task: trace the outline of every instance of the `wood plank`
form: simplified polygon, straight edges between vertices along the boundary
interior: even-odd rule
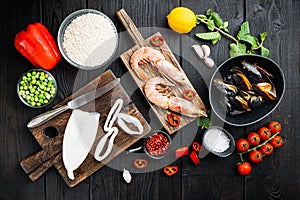
[[[225,158],[220,158],[212,154],[209,154],[200,160],[199,166],[194,166],[190,159],[183,159],[183,175],[182,179],[183,185],[182,192],[183,199],[189,199],[193,200],[200,199],[243,199],[244,191],[244,179],[236,173],[236,164],[238,161],[238,157],[235,153],[230,156]],[[182,47],[182,58],[183,56],[182,67],[194,86],[196,90],[201,96],[208,109],[211,109],[208,96],[209,92],[208,90],[211,77],[217,67],[229,57],[229,45],[232,41],[224,36],[217,44],[213,45],[208,41],[201,40],[194,36],[197,33],[209,32],[207,28],[204,24],[198,24],[186,37],[182,37],[181,43]],[[243,13],[244,7],[243,2],[235,3],[231,1],[207,1],[203,2],[187,1],[183,0],[182,5],[191,9],[197,14],[205,14],[209,7],[219,13],[224,20],[229,22],[229,31],[232,35],[236,34],[238,27],[243,22]],[[205,44],[209,46],[211,50],[210,56],[215,62],[214,68],[208,68],[196,55],[191,46],[196,44],[201,45]],[[198,141],[201,145],[204,129],[198,128],[195,122],[193,127],[194,131],[183,130],[184,137],[181,142],[185,145],[190,145],[194,141]],[[230,126],[226,124],[212,112],[212,124],[223,127],[231,133],[235,139],[244,134],[244,128]]]
[[[29,2],[21,1],[17,2],[11,1],[0,7],[0,11],[1,15],[0,19],[1,53],[0,57],[1,61],[0,84],[0,98],[1,102],[0,109],[0,163],[0,199],[21,199],[28,194],[34,199],[45,198],[44,178],[38,181],[36,185],[32,184],[29,178],[25,176],[23,170],[17,163],[31,152],[40,150],[39,145],[35,142],[33,137],[25,126],[28,118],[38,112],[38,110],[32,109],[22,104],[18,97],[16,92],[17,80],[23,73],[33,67],[30,62],[25,59],[14,47],[13,42],[16,34],[20,31],[26,28],[29,23],[40,20],[40,12],[39,8],[41,5],[39,1],[33,1]]]
[[[300,109],[299,104],[295,105],[295,100],[300,98],[299,87],[299,67],[293,67],[296,63],[295,54],[299,55],[300,48],[294,38],[298,37],[300,29],[298,20],[294,16],[299,14],[299,2],[295,1],[287,1],[269,0],[264,2],[255,0],[250,5],[248,1],[246,5],[247,13],[246,17],[250,23],[250,27],[252,34],[257,35],[261,32],[265,31],[269,34],[266,39],[265,46],[270,48],[270,58],[277,62],[282,69],[285,75],[286,85],[286,92],[282,101],[273,113],[265,119],[253,126],[247,128],[247,132],[265,125],[272,120],[278,120],[283,126],[281,135],[285,145],[279,149],[275,149],[274,153],[270,156],[264,158],[263,162],[253,167],[253,173],[251,178],[245,179],[246,189],[245,194],[247,199],[261,198],[268,199],[295,199],[299,193],[300,183],[298,178],[290,178],[293,177],[300,177],[300,171],[298,167],[300,163],[299,159],[295,159],[300,154],[300,149],[298,145],[300,138],[295,134],[300,127],[298,116]]]

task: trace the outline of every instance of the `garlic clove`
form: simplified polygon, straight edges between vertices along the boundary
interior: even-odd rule
[[[210,56],[211,51],[209,46],[207,45],[201,45],[202,51],[203,49],[204,57],[205,58],[206,58]]]
[[[124,168],[123,173],[123,177],[126,182],[126,183],[130,183],[132,179],[132,177],[129,171]]]
[[[201,47],[199,46],[201,45],[192,45],[192,47],[197,55],[198,55],[200,59],[203,59],[204,57],[204,53]]]
[[[210,68],[212,68],[215,64],[213,59],[209,57],[210,58],[204,58],[204,63]]]

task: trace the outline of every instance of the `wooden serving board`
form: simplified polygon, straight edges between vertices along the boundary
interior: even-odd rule
[[[75,180],[70,180],[67,175],[67,172],[64,166],[62,158],[62,145],[64,132],[69,118],[73,110],[69,110],[59,115],[55,118],[38,127],[30,129],[31,132],[37,141],[43,149],[42,151],[38,152],[22,161],[20,164],[31,180],[33,181],[40,177],[44,172],[52,166],[56,168],[69,187],[73,187],[98,170],[145,135],[150,132],[151,128],[133,103],[120,83],[115,88],[91,102],[79,108],[82,110],[90,112],[99,112],[100,114],[99,126],[96,138],[90,153],[78,169],[74,171]],[[111,107],[118,98],[124,99],[124,104],[121,112],[131,115],[139,119],[144,128],[143,134],[138,136],[131,136],[125,133],[119,127],[119,132],[115,139],[113,150],[107,158],[101,162],[94,159],[93,155],[98,142],[104,134],[103,127],[108,113]],[[73,94],[54,107],[55,108],[64,105],[73,98],[102,86],[117,78],[109,69],[102,74],[90,82]],[[49,130],[52,130],[52,134],[48,134]],[[56,134],[53,134],[53,130],[57,130]]]
[[[138,86],[144,95],[147,100],[144,91],[144,86],[146,82],[139,78],[135,72],[132,68],[130,64],[130,60],[131,56],[135,51],[141,47],[145,47],[146,46],[151,47],[157,50],[160,50],[167,60],[170,62],[185,75],[188,81],[188,85],[181,85],[177,84],[174,88],[174,92],[178,97],[182,97],[182,93],[184,89],[191,89],[196,91],[170,49],[166,42],[160,47],[153,47],[150,42],[150,38],[156,35],[163,36],[159,32],[153,35],[146,39],[143,38],[143,37],[133,22],[123,8],[117,12],[117,15],[120,20],[121,21],[131,37],[136,44],[136,45],[127,51],[120,55],[120,57]],[[196,117],[188,117],[183,115],[179,116],[181,121],[179,126],[176,127],[170,126],[167,120],[167,114],[172,112],[172,111],[164,109],[158,106],[153,104],[149,101],[148,102],[165,129],[169,134],[173,134],[196,119]],[[197,94],[196,98],[191,102],[202,110],[206,112],[207,111],[206,107],[198,94]],[[156,72],[150,68],[150,64],[149,67],[142,68],[146,71],[146,75],[150,75],[150,78],[158,76]]]

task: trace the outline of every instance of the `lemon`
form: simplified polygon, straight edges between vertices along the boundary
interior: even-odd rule
[[[172,9],[170,13],[167,16],[168,23],[171,29],[179,33],[187,33],[191,31],[196,25],[196,16],[194,12],[188,8],[184,7],[177,7],[173,9]]]

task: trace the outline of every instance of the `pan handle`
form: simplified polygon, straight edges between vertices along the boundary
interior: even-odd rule
[[[146,46],[145,40],[137,28],[132,20],[128,15],[124,9],[123,8],[118,11],[117,12],[116,14],[119,19],[122,23],[125,28],[128,32],[131,37],[135,43],[141,47]]]

